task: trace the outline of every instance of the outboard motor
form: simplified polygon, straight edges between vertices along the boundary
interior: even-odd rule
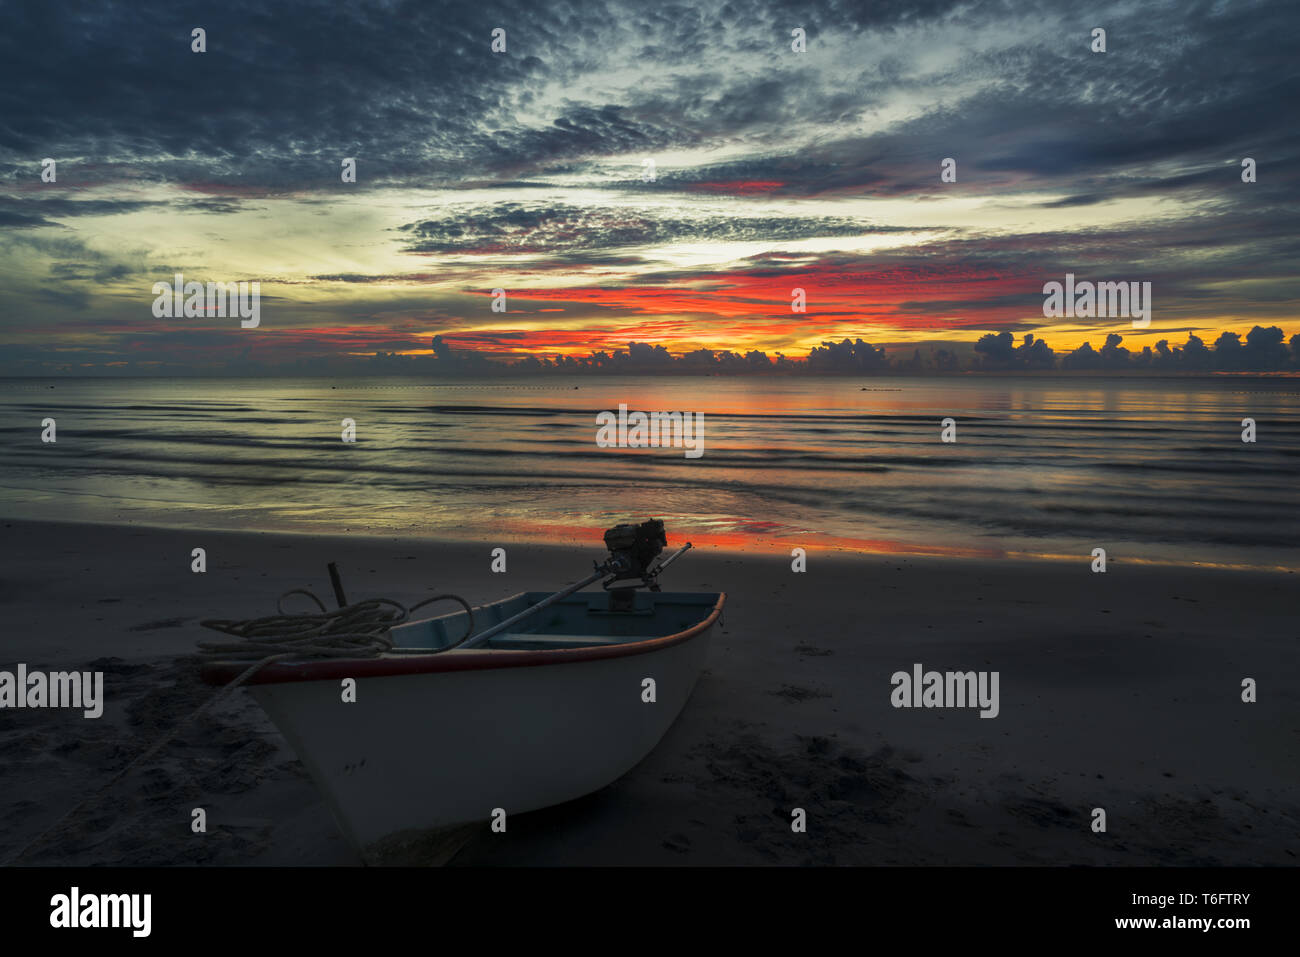
[[[683,548],[655,567],[651,567],[667,545],[664,522],[657,519],[650,519],[639,524],[623,523],[610,528],[604,534],[604,540],[611,557],[602,567],[613,574],[602,583],[610,596],[610,611],[629,612],[635,610],[635,590],[643,586],[654,592],[661,591],[656,579],[658,574],[682,553],[691,547],[689,543]]]
[[[604,542],[611,555],[610,565],[619,578],[644,578],[648,572],[651,564],[667,545],[664,522],[657,519],[650,519],[640,524],[622,523],[606,530],[604,534]]]
[[[667,544],[663,520],[649,519],[639,524],[623,523],[607,529],[603,539],[610,555],[604,562],[596,563],[591,575],[509,618],[466,640],[456,647],[471,648],[480,646],[493,636],[506,630],[524,619],[605,576],[603,586],[609,594],[609,611],[626,614],[636,612],[635,592],[643,587],[660,592],[657,576],[678,558],[693,547],[689,541],[663,561],[657,561]]]

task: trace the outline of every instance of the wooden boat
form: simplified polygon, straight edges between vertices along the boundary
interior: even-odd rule
[[[565,802],[605,787],[635,766],[654,748],[684,707],[704,664],[709,633],[723,610],[726,594],[611,591],[573,592],[523,593],[474,610],[473,623],[488,626],[470,642],[453,646],[467,631],[464,611],[393,627],[394,648],[376,657],[280,661],[267,664],[248,681],[248,689],[296,751],[349,841],[364,855],[419,840],[419,834],[479,821],[485,829],[498,808],[511,815]],[[229,682],[247,666],[237,662],[212,662],[203,671],[209,683]],[[355,702],[343,702],[342,681],[355,679]],[[647,690],[647,679],[653,679],[653,702]]]

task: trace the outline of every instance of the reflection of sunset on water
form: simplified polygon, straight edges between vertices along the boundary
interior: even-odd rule
[[[100,521],[133,516],[150,524],[239,527],[482,541],[590,541],[612,523],[651,516],[664,519],[677,538],[720,550],[789,554],[790,549],[985,558],[1066,557],[1105,547],[1116,562],[1293,568],[1298,505],[1290,452],[1300,433],[1294,390],[1285,379],[1075,380],[1066,378],[578,377],[500,382],[368,380],[211,381],[197,399],[183,380],[63,382],[41,400],[82,420],[77,445],[60,445],[64,466],[51,474],[39,449],[14,452],[4,497],[23,502],[25,515]],[[691,413],[699,432],[690,447],[601,447],[599,436],[622,407],[647,413]],[[1269,442],[1241,450],[1241,407],[1251,408]],[[0,398],[16,411],[32,394],[13,379]],[[355,420],[357,442],[339,448],[338,416]],[[956,442],[941,441],[941,422],[950,417]]]

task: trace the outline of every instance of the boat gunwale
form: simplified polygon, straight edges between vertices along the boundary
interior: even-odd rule
[[[246,680],[247,685],[279,684],[296,682],[385,677],[556,665],[634,656],[658,651],[691,639],[711,628],[721,615],[727,594],[720,592],[707,617],[688,628],[674,634],[618,644],[539,650],[481,649],[455,650],[422,654],[409,652],[372,658],[333,658],[271,662]],[[204,664],[201,679],[211,685],[225,685],[248,669],[250,662],[216,661]]]

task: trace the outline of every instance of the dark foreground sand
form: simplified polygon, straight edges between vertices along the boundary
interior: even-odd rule
[[[793,574],[784,554],[698,553],[681,560],[665,577],[668,589],[727,591],[728,607],[707,667],[683,715],[654,752],[619,782],[577,803],[512,818],[504,836],[480,829],[453,861],[457,864],[1296,864],[1300,853],[1300,624],[1296,574],[1146,567],[1113,559],[1106,575],[1090,574],[1086,557],[1069,564],[810,554],[807,574]],[[271,613],[280,592],[302,586],[328,596],[325,562],[339,561],[351,599],[385,596],[412,603],[434,588],[458,592],[475,604],[577,580],[601,548],[474,545],[41,524],[0,522],[0,668],[105,670],[107,709],[99,721],[57,711],[0,711],[0,861],[13,854],[213,693],[195,680],[191,651],[204,617],[253,617]],[[123,780],[65,834],[35,850],[24,864],[358,864],[291,751],[244,692],[189,728],[151,765]],[[919,662],[933,669],[1000,671],[1000,716],[990,720],[970,711],[892,708],[889,675]],[[509,574],[488,574],[489,548],[509,548]],[[209,833],[190,834],[190,808],[208,808]],[[209,572],[190,573],[190,549],[207,548]],[[1259,702],[1241,703],[1242,678],[1259,681]],[[808,833],[791,833],[792,807],[807,809]],[[1108,833],[1089,830],[1093,807],[1107,809]]]

